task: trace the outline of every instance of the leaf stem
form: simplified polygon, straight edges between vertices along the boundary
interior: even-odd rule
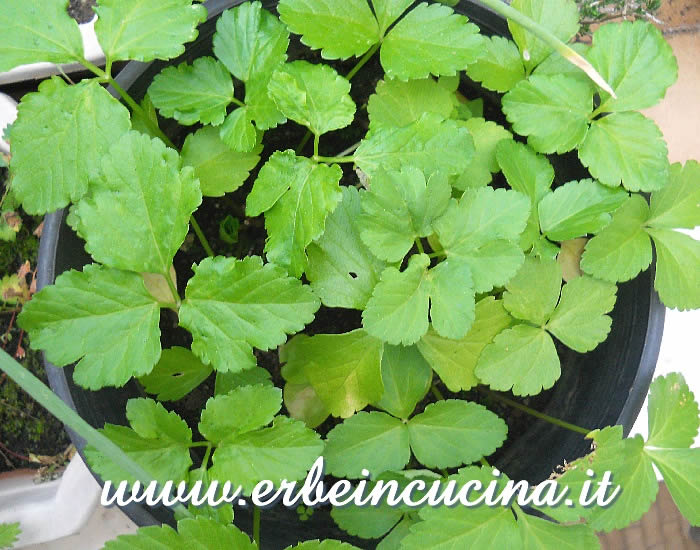
[[[213,446],[210,442],[205,442],[207,443],[207,447],[201,466],[201,468],[207,469],[210,458],[212,452]]]
[[[319,162],[330,163],[328,164],[335,163],[355,163],[355,156],[335,157],[326,157],[322,156],[314,155],[313,160]]]
[[[350,80],[357,74],[378,50],[381,44],[378,42],[371,47],[362,57],[346,76],[347,79]]]
[[[255,543],[258,548],[260,548],[260,530],[261,516],[261,512],[259,507],[254,507],[253,528],[253,538]]]
[[[604,106],[605,108],[605,105],[601,105],[593,111],[589,116],[589,120],[592,120],[605,111]]]
[[[313,134],[309,129],[306,133],[299,144],[294,152],[298,155],[302,152],[304,148],[311,138]]]
[[[419,237],[415,239],[415,244],[420,254],[425,254],[425,251],[422,243]]]
[[[443,252],[433,252],[429,254],[428,253],[428,257],[432,259],[435,258],[446,258],[446,254]]]
[[[319,155],[320,135],[316,134],[315,136],[314,134],[314,158],[320,157],[319,156]]]
[[[246,107],[246,104],[235,97],[233,97],[232,100],[233,103],[239,107]]]
[[[163,276],[167,282],[176,306],[178,309],[181,303],[181,299],[174,282],[173,282],[169,269]],[[169,305],[172,307],[172,304]]]
[[[211,443],[207,441],[199,441],[197,442],[193,442],[188,445],[189,448],[202,447],[212,446],[211,445]]]
[[[190,216],[190,222],[202,246],[209,257],[214,257],[215,254],[201,228],[193,215]]]
[[[438,386],[432,385],[431,387],[431,391],[432,393],[438,401],[442,401],[446,399],[444,397],[443,395],[437,387]]]

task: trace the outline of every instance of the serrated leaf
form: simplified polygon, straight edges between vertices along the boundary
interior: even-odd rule
[[[296,279],[289,277],[282,268],[269,264],[263,265],[261,257],[253,256],[241,260],[219,257],[206,259],[194,268],[195,274],[187,284],[186,297],[180,309],[180,324],[193,334],[192,351],[201,358],[203,362],[222,372],[236,372],[254,367],[256,363],[252,351],[253,347],[265,350],[275,348],[286,340],[287,335],[301,331],[307,323],[311,322],[321,304],[309,288]]]
[[[512,134],[501,126],[491,121],[475,117],[467,120],[464,124],[472,136],[475,146],[475,153],[466,169],[453,184],[456,189],[463,190],[467,188],[484,186],[491,182],[492,174],[500,170],[496,156],[497,147],[501,141],[512,139]]]
[[[316,540],[305,541],[294,546],[289,546],[284,550],[361,550],[351,544],[331,539],[327,539],[322,541]]]
[[[251,118],[247,106],[236,109],[227,116],[220,129],[220,138],[229,148],[236,152],[246,153],[254,150],[258,144],[258,133]]]
[[[604,184],[613,187],[622,184],[628,191],[654,191],[662,188],[668,183],[670,167],[668,159],[668,149],[662,133],[654,121],[637,112],[613,113],[593,122],[586,138],[579,150],[579,159],[589,170],[592,176]]]
[[[166,67],[154,79],[148,90],[149,97],[162,116],[174,118],[182,125],[192,125],[197,123],[219,125],[224,122],[228,105],[232,102],[234,89],[232,80],[225,66],[212,57],[199,57],[191,65],[186,62],[179,65]]]
[[[640,110],[651,107],[664,97],[666,91],[678,78],[678,65],[671,47],[657,28],[650,22],[639,20],[634,22],[628,21],[600,26],[593,35],[593,45],[588,53],[588,58],[595,68],[616,93],[617,98],[613,98],[606,92],[601,92],[601,110],[607,112]]]
[[[306,270],[306,275],[313,289],[326,307],[339,307],[357,309],[364,308],[386,264],[371,253],[361,240],[360,235],[361,197],[364,192],[360,192],[354,187],[342,186],[343,198],[334,211],[327,218],[324,232],[321,237],[307,247],[308,262]]]
[[[22,0],[6,0],[0,14],[0,27],[3,31],[0,41],[0,74],[21,65],[41,62],[64,63],[76,61],[83,56],[83,41],[77,23],[67,14],[67,2],[63,0],[49,0],[39,5],[29,5]]]
[[[372,412],[358,412],[331,430],[327,435],[324,455],[328,472],[339,478],[362,478],[362,470],[367,469],[373,477],[390,470],[401,470],[410,460],[409,430],[402,421],[382,412],[374,411]],[[385,451],[391,449],[390,454]]]
[[[547,193],[554,180],[554,170],[547,157],[537,153],[527,145],[511,140],[504,140],[498,144],[496,155],[497,161],[509,185],[512,189],[528,196],[533,206],[533,213],[537,211],[535,207]]]
[[[284,25],[271,13],[263,9],[259,1],[243,3],[222,13],[217,22],[213,43],[214,54],[236,78],[246,83],[254,76],[269,74],[279,65],[286,61],[289,42],[289,33]]]
[[[434,173],[428,178],[418,169],[408,166],[399,171],[385,171],[380,168],[372,178],[370,190],[362,195],[361,239],[374,255],[389,262],[400,262],[412,247],[416,238],[425,237],[433,233],[433,222],[443,214],[451,200],[451,189],[446,177],[439,173]]]
[[[269,371],[261,367],[255,367],[235,373],[227,372],[216,372],[215,389],[215,395],[224,395],[237,388],[244,386],[249,386],[261,384],[268,386],[274,385],[272,381]]]
[[[483,42],[484,53],[472,64],[468,66],[467,73],[470,78],[482,84],[486,89],[503,93],[513,88],[517,83],[525,78],[525,70],[517,45],[503,36],[492,36]]]
[[[281,0],[278,7],[281,19],[293,33],[300,34],[302,43],[313,49],[321,49],[323,59],[346,59],[352,56],[360,56],[381,39],[379,28],[366,0],[351,0],[341,3],[330,0]]]
[[[669,373],[668,375],[655,378],[650,387],[648,399],[648,434],[647,445],[656,447],[679,448],[690,447],[696,437],[700,423],[700,418],[697,404],[691,391],[680,373]]]
[[[700,163],[694,160],[690,160],[683,166],[678,163],[672,164],[671,169],[669,183],[661,190],[652,193],[650,203],[650,218],[647,224],[656,228],[682,228],[693,229],[700,224]]]
[[[560,296],[562,277],[561,269],[558,263],[551,260],[536,259],[529,257],[517,273],[506,286],[506,290],[503,294],[503,305],[514,317],[540,325],[546,322],[554,311]]]
[[[662,301],[667,307],[682,310],[687,310],[700,308],[700,242],[688,235],[668,229],[650,229],[646,230],[653,239],[656,252],[656,272],[654,285]]]
[[[271,427],[238,435],[227,440],[217,447],[213,454],[213,464],[209,472],[211,478],[223,482],[228,480],[232,483],[243,487],[245,494],[250,494],[255,485],[262,480],[269,480],[277,486],[284,480],[295,481],[304,478],[316,459],[322,453],[323,445],[319,435],[304,426],[302,422],[278,415]]]
[[[13,523],[0,523],[0,548],[8,548],[12,547],[15,542],[17,542],[18,538],[21,533],[21,530],[18,522]]]
[[[181,152],[183,166],[192,166],[195,175],[199,181],[203,196],[217,197],[236,190],[245,182],[251,172],[259,162],[262,145],[256,147],[248,153],[240,153],[233,151],[221,140],[217,129],[207,126],[187,136]]]
[[[475,25],[471,24],[465,16],[454,13],[451,8],[437,4],[424,3],[420,4],[400,20],[389,32],[383,41],[380,56],[381,63],[388,77],[404,80],[424,78],[432,74],[436,76],[444,75],[451,76],[464,69],[479,58],[484,40]]]
[[[380,34],[383,36],[388,28],[414,3],[414,0],[371,0],[375,15],[379,24]]]
[[[484,349],[478,361],[475,373],[480,380],[495,390],[504,391],[510,390],[516,395],[525,396],[538,394],[544,389],[550,389],[559,377],[561,372],[559,358],[552,338],[545,330],[522,324],[505,330],[495,337],[494,341]]]
[[[433,327],[439,335],[448,338],[459,339],[464,337],[473,323],[475,315],[475,294],[472,283],[472,272],[468,263],[460,260],[446,259],[430,270],[428,274],[431,283],[430,294],[430,318]]]
[[[512,319],[504,309],[501,301],[492,297],[488,297],[483,299],[476,304],[475,320],[465,337],[460,340],[455,340],[441,337],[434,330],[430,329],[417,344],[419,351],[451,392],[458,392],[462,390],[468,390],[480,383],[474,372],[479,357],[484,348],[492,341],[494,337],[512,323]]]
[[[75,208],[78,219],[78,232],[86,241],[86,249],[96,261],[112,267],[140,272],[168,274],[175,254],[183,242],[189,229],[189,218],[201,202],[202,194],[191,167],[180,168],[180,160],[176,151],[168,148],[160,141],[132,131],[124,135],[102,159],[102,173],[99,180],[91,181],[90,192]],[[167,195],[167,202],[161,199]]]
[[[247,197],[246,214],[254,217],[265,211],[265,224],[268,235],[265,250],[269,260],[288,269],[291,274],[299,278],[307,265],[306,247],[323,233],[326,219],[333,211],[342,198],[342,193],[338,184],[343,173],[338,165],[318,164],[304,157],[297,157],[292,150],[275,152],[259,172],[252,191]]]
[[[543,153],[564,153],[578,147],[587,135],[589,118],[593,105],[593,90],[579,80],[563,75],[544,76],[540,75],[533,75],[527,80],[521,81],[503,97],[502,107],[515,132],[528,138],[528,143],[537,151]]]
[[[98,16],[95,29],[99,42],[108,59],[112,61],[150,61],[157,59],[165,60],[177,57],[185,51],[184,44],[193,40],[198,36],[197,26],[207,19],[207,11],[205,7],[190,0],[164,0],[144,6],[141,0],[101,0],[98,6],[94,8]]]
[[[415,346],[408,347],[385,345],[382,360],[381,369],[384,392],[380,400],[373,404],[378,408],[382,409],[398,418],[405,419],[409,417],[417,405],[425,396],[429,390],[432,377],[432,372],[430,366]]]
[[[446,176],[457,175],[465,170],[474,152],[474,144],[469,132],[455,121],[442,119],[434,113],[424,113],[414,124],[401,128],[379,128],[369,134],[361,143],[354,155],[355,162],[370,178],[381,168],[388,170],[397,170],[407,165],[420,169],[426,174],[441,170]]]
[[[123,386],[131,377],[144,375],[151,371],[160,356],[159,305],[146,289],[142,278],[139,274],[124,272],[97,265],[88,265],[80,272],[72,270],[59,276],[54,285],[42,289],[24,307],[18,319],[19,325],[30,334],[35,348],[44,350],[49,361],[61,367],[79,361],[74,370],[74,380],[83,387],[95,390],[105,386]],[[64,345],[67,340],[74,343],[70,346]]]
[[[447,468],[471,463],[491,454],[503,444],[507,434],[507,427],[504,421],[484,407],[475,403],[451,399],[429,404],[422,413],[411,418],[408,423],[408,430],[412,452],[420,463],[430,468]]]
[[[285,368],[302,369],[306,378],[333,416],[346,418],[371,403],[378,401],[383,393],[381,366],[383,343],[362,330],[356,330],[343,334],[323,334],[305,338],[294,338],[286,347],[296,348],[290,356]]]
[[[179,401],[208,378],[212,372],[212,367],[203,364],[189,349],[177,346],[163,350],[160,359],[151,372],[138,379],[147,393],[157,395],[158,401]]]
[[[650,265],[652,258],[652,250],[650,240],[642,228],[649,216],[649,208],[644,198],[638,195],[632,195],[614,214],[611,223],[597,235],[587,243],[586,247],[581,259],[581,267],[583,271],[601,279],[613,282],[620,282],[632,279],[641,271],[646,269]]]
[[[518,525],[523,547],[523,550],[549,550],[555,548],[563,550],[600,550],[600,543],[596,534],[589,526],[583,524],[575,525],[563,525],[524,513],[518,513]]]
[[[674,501],[685,518],[694,526],[700,525],[700,491],[697,480],[700,475],[700,448],[682,449],[647,449],[646,453],[650,456],[661,473]]]
[[[80,199],[88,190],[88,181],[98,176],[102,156],[130,129],[129,112],[95,81],[88,80],[69,87],[61,79],[55,78],[41,83],[38,92],[25,95],[18,107],[18,119],[12,126],[10,133],[12,157],[10,165],[13,192],[28,214],[42,214],[56,210]],[[76,150],[82,151],[78,156]]]
[[[238,435],[270,424],[282,406],[282,391],[274,386],[260,384],[239,387],[224,395],[218,395],[210,398],[202,411],[198,428],[201,434],[208,440],[218,444]]]
[[[620,188],[613,189],[606,187],[591,179],[584,180],[568,182],[543,198],[539,205],[539,217],[541,230],[550,239],[556,241],[564,241],[598,232],[610,223],[611,217],[610,213],[616,210],[626,201],[628,194]]]

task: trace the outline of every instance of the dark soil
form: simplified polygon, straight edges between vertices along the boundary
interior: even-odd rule
[[[93,8],[96,4],[96,0],[70,0],[68,11],[69,15],[75,19],[79,23],[87,23],[93,19],[95,15]]]

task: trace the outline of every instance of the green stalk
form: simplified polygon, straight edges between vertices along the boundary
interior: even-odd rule
[[[254,506],[254,515],[253,522],[254,520],[253,529],[253,538],[254,542],[259,549],[260,547],[260,533],[261,513],[260,508]]]
[[[381,44],[377,43],[370,48],[363,56],[353,68],[346,76],[347,79],[350,80],[358,73],[377,51]]]
[[[115,464],[146,486],[155,479],[135,461],[130,458],[120,447],[90,425],[66,404],[35,376],[12,358],[5,351],[0,350],[0,370],[4,371],[7,375],[35,400],[65,425],[69,427],[86,440],[88,444],[96,449]],[[182,514],[186,517],[194,517],[182,504],[173,505],[173,510]]]
[[[328,164],[337,163],[355,163],[355,156],[335,157],[316,156],[316,154],[313,158],[314,161],[328,163]]]
[[[198,223],[193,215],[190,216],[190,222],[202,246],[209,257],[214,257],[215,254],[207,239]]]

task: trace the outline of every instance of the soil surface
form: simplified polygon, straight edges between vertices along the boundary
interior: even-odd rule
[[[87,23],[93,19],[95,15],[93,8],[96,4],[96,0],[70,0],[68,11],[69,15],[75,19],[79,23]]]

